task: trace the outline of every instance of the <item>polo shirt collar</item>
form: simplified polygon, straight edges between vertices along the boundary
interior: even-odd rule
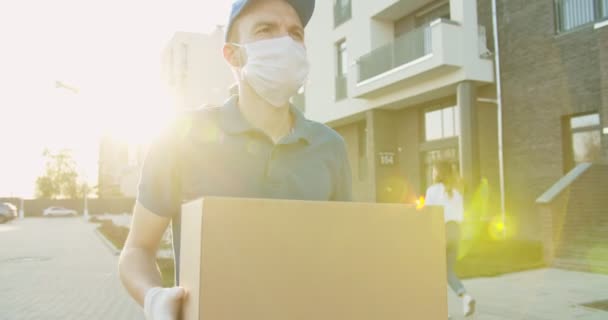
[[[247,121],[242,114],[238,106],[238,96],[234,95],[227,100],[221,110],[221,125],[226,132],[230,134],[241,134],[258,130]],[[281,140],[280,144],[291,144],[303,140],[308,143],[312,143],[312,133],[310,129],[310,124],[301,111],[291,104],[290,105],[290,110],[294,118],[294,128],[293,132]]]

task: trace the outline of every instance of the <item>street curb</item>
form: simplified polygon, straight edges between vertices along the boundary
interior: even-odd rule
[[[122,250],[120,250],[114,246],[114,244],[110,241],[96,228],[94,231],[95,233],[109,250],[112,255],[116,256],[120,255],[121,251]]]

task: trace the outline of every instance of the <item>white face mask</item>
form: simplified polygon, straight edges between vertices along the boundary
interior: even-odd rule
[[[241,76],[254,90],[258,95],[277,108],[287,106],[290,98],[296,94],[299,89],[303,86],[308,76],[309,68],[306,52],[304,45],[295,41],[289,35],[284,37],[276,38],[244,44],[233,44],[244,49],[246,56],[246,62],[241,71]]]

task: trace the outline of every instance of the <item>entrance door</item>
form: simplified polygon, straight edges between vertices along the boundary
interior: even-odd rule
[[[423,110],[422,120],[424,124],[424,141],[421,145],[422,172],[425,174],[422,178],[422,190],[424,190],[433,183],[431,174],[433,163],[440,160],[450,162],[460,174],[459,148],[460,120],[459,107],[447,105]]]
[[[435,162],[440,161],[446,161],[450,163],[452,167],[456,172],[460,173],[460,164],[458,150],[457,146],[448,148],[433,150],[425,152],[424,157],[424,166],[423,170],[424,174],[423,185],[423,191],[433,184],[432,173],[432,167]]]

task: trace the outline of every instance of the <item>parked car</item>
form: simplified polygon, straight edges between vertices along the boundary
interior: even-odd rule
[[[0,223],[4,223],[11,220],[16,218],[17,216],[17,209],[13,204],[9,203],[0,203]]]
[[[64,216],[76,216],[78,211],[74,210],[61,207],[49,207],[43,211],[43,216],[53,217]]]

